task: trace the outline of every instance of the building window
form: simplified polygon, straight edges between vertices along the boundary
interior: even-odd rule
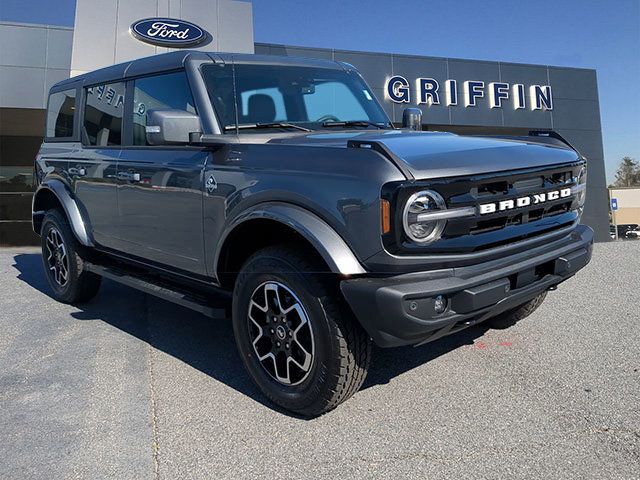
[[[82,140],[84,144],[95,146],[117,146],[121,145],[123,111],[125,103],[125,82],[120,82],[93,86],[86,89],[86,99],[84,113],[84,121],[82,131]]]
[[[50,138],[65,138],[73,136],[73,131],[75,112],[76,111],[75,104],[76,91],[73,89],[51,94],[49,98],[47,118],[46,136]]]
[[[143,78],[135,80],[133,112],[133,145],[149,145],[146,138],[147,112],[156,109],[176,109],[186,111],[193,114],[197,113],[186,75],[184,71]]]

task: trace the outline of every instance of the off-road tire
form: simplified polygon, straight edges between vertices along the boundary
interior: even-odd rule
[[[274,403],[285,409],[307,417],[315,417],[335,408],[359,390],[365,379],[370,361],[372,348],[371,339],[354,317],[342,298],[335,278],[307,251],[291,246],[274,246],[258,251],[245,262],[236,280],[233,296],[233,326],[237,346],[248,373],[262,392]],[[286,385],[277,380],[262,364],[252,342],[249,309],[253,296],[263,284],[276,282],[292,292],[307,313],[315,345],[312,362],[306,378],[296,385]]]
[[[496,329],[504,329],[509,328],[530,315],[542,304],[546,297],[547,292],[543,292],[532,300],[521,305],[515,309],[509,310],[490,319],[486,322],[489,327]]]
[[[71,304],[88,302],[98,293],[101,282],[100,276],[86,270],[84,261],[80,253],[82,248],[72,232],[65,215],[57,209],[47,211],[43,220],[41,231],[42,259],[46,277],[53,293],[53,297],[58,301]],[[58,282],[49,262],[51,244],[49,240],[53,229],[59,233],[66,255],[66,267],[67,273],[66,282],[62,285]]]

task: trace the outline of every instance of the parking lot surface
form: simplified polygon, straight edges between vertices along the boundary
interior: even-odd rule
[[[596,244],[593,262],[577,276],[562,284],[530,318],[507,330],[499,331],[477,327],[419,348],[377,349],[364,388],[336,410],[311,421],[290,416],[268,403],[247,378],[236,352],[230,322],[210,320],[194,312],[107,281],[95,301],[80,307],[59,304],[50,298],[37,250],[0,250],[0,478],[8,478],[228,479],[274,478],[640,478],[640,241]]]

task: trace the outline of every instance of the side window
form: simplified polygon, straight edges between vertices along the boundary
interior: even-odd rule
[[[51,94],[49,98],[47,114],[46,131],[46,137],[53,138],[65,138],[73,136],[73,128],[75,113],[75,104],[76,90],[74,89]]]
[[[89,87],[85,90],[86,96],[82,134],[82,140],[84,144],[96,146],[121,146],[122,123],[125,101],[125,82],[106,84]]]
[[[266,88],[241,92],[241,118],[240,123],[269,123],[275,121],[286,121],[287,117],[283,94],[276,88]]]
[[[369,117],[357,99],[344,83],[336,82],[327,82],[316,85],[314,93],[306,94],[303,96],[309,121],[315,121],[324,116],[330,115],[344,121],[369,119]],[[369,100],[373,100],[367,91],[364,91],[365,97]]]
[[[146,138],[146,131],[147,111],[155,109],[177,109],[196,114],[195,104],[191,92],[185,71],[137,79],[134,83],[133,116],[133,145],[148,145]]]

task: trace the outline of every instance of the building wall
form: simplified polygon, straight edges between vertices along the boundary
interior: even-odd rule
[[[0,22],[0,245],[16,245],[33,243],[38,240],[31,230],[31,201],[34,188],[33,181],[33,161],[41,143],[44,127],[44,116],[49,88],[55,83],[69,77],[73,29],[53,26]]]
[[[48,90],[54,84],[69,77],[73,36],[73,28],[3,22],[0,22],[0,108],[24,108],[41,109],[46,108]]]
[[[613,188],[609,190],[610,198],[617,198],[618,210],[612,213],[616,223],[619,225],[626,224],[640,224],[640,188],[623,188],[617,189]]]
[[[129,32],[129,26],[137,20],[152,17],[166,17],[182,19],[193,22],[210,33],[212,37],[211,43],[201,45],[197,49],[209,51],[224,51],[254,53],[252,6],[251,2],[236,0],[77,0],[73,52],[71,64],[72,76],[107,66],[172,50],[147,44],[135,39]]]
[[[358,68],[393,121],[401,124],[403,110],[407,107],[419,107],[423,112],[423,123],[448,130],[482,134],[491,133],[525,133],[530,129],[555,129],[575,146],[589,160],[588,195],[582,222],[594,228],[598,241],[608,241],[608,198],[605,175],[596,70],[483,61],[324,49],[256,43],[256,53],[321,58],[347,62]],[[515,109],[509,101],[501,108],[490,108],[488,92],[483,98],[477,99],[477,107],[465,107],[462,101],[463,83],[469,80],[484,81],[486,86],[493,82],[530,85],[550,85],[553,93],[553,109],[549,110]],[[421,77],[435,78],[441,87],[440,104],[416,105],[414,80]],[[387,80],[394,75],[401,75],[409,80],[412,96],[410,103],[397,104],[388,99],[385,90]],[[442,94],[447,79],[457,80],[459,93],[458,105],[447,106]]]

